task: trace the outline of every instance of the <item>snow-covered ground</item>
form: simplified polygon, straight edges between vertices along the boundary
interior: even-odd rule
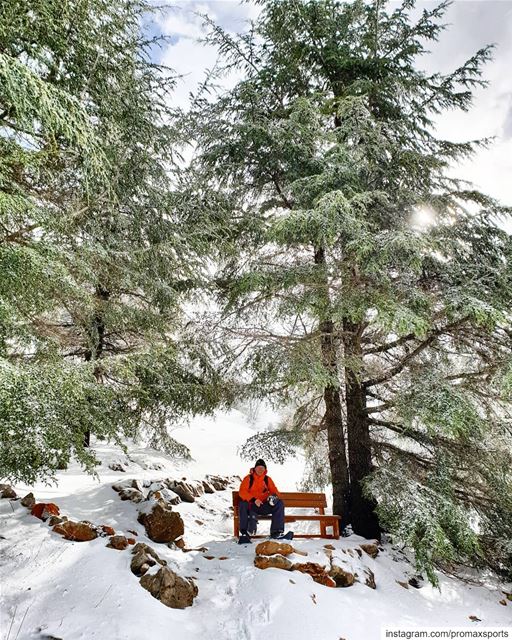
[[[512,624],[512,602],[502,606],[502,589],[510,591],[511,585],[501,585],[489,577],[483,587],[440,575],[440,590],[426,583],[419,589],[401,587],[415,572],[401,551],[384,544],[377,558],[347,553],[364,540],[354,535],[337,541],[295,539],[294,546],[308,553],[308,557],[293,560],[327,563],[325,543],[333,543],[333,554],[360,572],[368,568],[375,574],[376,590],[359,581],[349,588],[328,588],[314,582],[309,575],[277,569],[260,570],[254,567],[254,545],[240,546],[232,539],[231,490],[204,495],[191,504],[182,503],[174,507],[183,516],[187,547],[207,547],[207,551],[182,552],[151,541],[137,520],[137,504],[121,500],[111,485],[128,477],[143,479],[177,478],[203,479],[206,474],[222,475],[245,474],[250,465],[238,458],[237,447],[273,418],[263,411],[253,425],[237,410],[209,419],[198,419],[171,434],[191,448],[195,461],[178,463],[157,452],[131,445],[128,456],[111,445],[95,443],[100,461],[99,480],[85,475],[75,466],[59,474],[57,486],[14,487],[20,496],[32,489],[38,501],[54,501],[68,518],[109,525],[118,532],[137,531],[137,541],[149,544],[183,576],[194,576],[199,592],[192,607],[182,610],[169,609],[139,586],[139,580],[130,572],[131,550],[119,551],[106,548],[106,537],[87,542],[73,542],[63,539],[16,501],[0,500],[0,640],[58,639],[65,640],[367,640],[380,639],[383,626],[501,628]],[[299,458],[280,466],[269,463],[269,472],[281,490],[295,491],[301,477],[303,461]],[[124,464],[125,474],[108,469],[112,461]]]

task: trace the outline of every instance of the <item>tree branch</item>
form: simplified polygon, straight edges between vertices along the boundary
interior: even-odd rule
[[[407,335],[378,347],[377,347],[363,351],[363,355],[368,355],[377,353],[386,352],[393,348],[394,348],[409,341],[417,338],[416,334],[411,333]]]
[[[454,328],[464,323],[469,318],[465,317],[440,329],[436,329],[412,351],[405,356],[402,360],[391,368],[381,376],[363,382],[363,387],[367,388],[380,384],[389,380],[403,370],[409,362],[428,347],[435,339]]]
[[[4,236],[1,240],[2,243],[11,242],[21,242],[24,235],[36,229],[40,226],[39,223],[34,223],[23,228]]]

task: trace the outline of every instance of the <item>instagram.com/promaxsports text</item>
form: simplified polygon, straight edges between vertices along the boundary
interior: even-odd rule
[[[384,627],[381,630],[381,640],[388,640],[399,639],[403,640],[424,639],[472,640],[475,639],[507,639],[512,640],[512,626],[510,627],[484,627],[472,629],[465,627],[424,628]]]

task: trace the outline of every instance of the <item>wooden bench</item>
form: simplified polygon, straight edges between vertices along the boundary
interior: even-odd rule
[[[318,513],[313,515],[291,514],[285,514],[285,522],[308,521],[318,521],[320,526],[320,534],[306,534],[294,533],[294,537],[309,538],[314,538],[319,537],[333,539],[339,539],[340,535],[339,528],[340,515],[325,515],[325,510],[327,503],[325,494],[321,493],[290,493],[280,492],[280,496],[286,508],[311,508],[318,509]],[[234,515],[234,533],[235,537],[239,537],[239,512],[238,507],[240,499],[237,491],[232,492]],[[272,516],[258,516],[258,520],[270,520]],[[327,534],[327,527],[332,527],[332,534]]]

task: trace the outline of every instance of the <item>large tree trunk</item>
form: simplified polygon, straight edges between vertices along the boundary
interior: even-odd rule
[[[359,361],[362,365],[361,332],[361,326],[345,320],[343,324],[343,337],[345,352],[345,359],[349,366],[345,366],[346,404],[347,414],[347,430],[350,482],[350,522],[355,533],[366,538],[375,538],[380,539],[380,528],[378,519],[375,512],[376,502],[363,496],[361,481],[372,472],[372,457],[370,433],[366,410],[366,395],[358,374],[357,367],[353,365]]]
[[[348,523],[349,480],[342,412],[339,385],[334,382],[339,380],[339,374],[337,360],[337,353],[334,335],[334,322],[329,319],[324,319],[319,325],[320,333],[322,362],[333,382],[325,387],[324,392],[325,412],[324,421],[327,432],[329,453],[329,459],[333,491],[333,513],[342,517],[341,524],[342,530]],[[315,252],[315,264],[324,268],[326,262],[324,248],[320,247]],[[328,287],[326,279],[325,284],[325,297],[329,297]]]
[[[329,384],[324,390],[325,414],[324,419],[327,432],[329,453],[329,459],[333,491],[333,513],[342,517],[341,524],[342,529],[349,523],[349,479],[344,436],[342,412],[339,388]],[[324,361],[324,366],[333,362],[333,354],[336,362],[332,331],[333,324],[329,321],[321,324],[320,328],[322,332],[322,357]],[[335,373],[331,367],[331,376]]]
[[[104,348],[105,328],[105,324],[102,307],[104,302],[108,300],[110,296],[110,292],[102,287],[101,285],[97,285],[95,294],[98,302],[97,309],[88,332],[89,336],[89,347],[85,353],[84,358],[86,362],[96,361],[99,359]],[[84,438],[83,442],[85,447],[90,447],[91,434],[89,429],[84,432]],[[96,365],[94,369],[94,375],[97,381],[101,380],[100,368]]]

